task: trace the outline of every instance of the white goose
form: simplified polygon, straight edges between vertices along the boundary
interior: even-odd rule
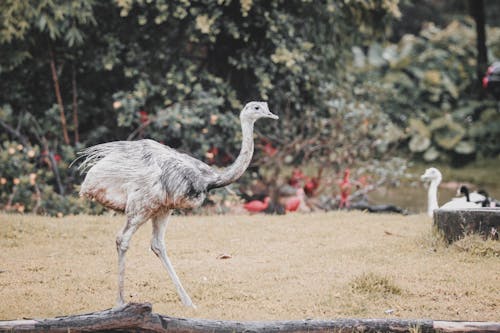
[[[433,211],[439,208],[444,209],[453,210],[471,208],[481,208],[481,204],[476,203],[468,201],[466,197],[453,198],[452,200],[444,204],[440,208],[438,204],[437,193],[438,187],[442,179],[442,173],[437,169],[433,167],[427,169],[421,177],[421,181],[430,181],[428,192],[428,205],[427,214],[431,217],[433,217]]]
[[[487,200],[488,200],[488,196],[486,192],[484,191],[477,192],[477,191],[470,192],[468,187],[464,185],[461,185],[457,191],[457,195],[463,194],[466,199],[471,202],[478,203],[482,204],[484,207],[483,203]],[[487,195],[480,194],[483,193]]]

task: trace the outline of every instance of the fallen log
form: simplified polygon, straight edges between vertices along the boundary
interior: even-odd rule
[[[156,332],[188,333],[195,332],[304,332],[405,332],[447,332],[451,333],[466,332],[500,332],[500,322],[476,322],[421,320],[377,319],[300,320],[290,321],[249,321],[245,322],[201,319],[177,318],[153,313],[151,303],[131,303],[122,307],[84,314],[44,319],[29,319],[6,321],[0,321],[0,331],[17,332]]]

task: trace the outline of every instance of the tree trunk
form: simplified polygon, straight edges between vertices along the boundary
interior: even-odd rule
[[[225,332],[229,333],[240,332],[345,332],[420,332],[424,333],[431,332],[500,332],[500,322],[471,322],[419,320],[383,319],[354,319],[320,320],[270,321],[251,321],[247,322],[180,318],[176,318],[152,313],[152,306],[148,303],[143,304],[131,303],[119,308],[79,315],[46,319],[31,319],[8,321],[0,321],[0,331],[17,332],[29,331],[34,332],[137,332],[181,332],[186,333],[193,332]]]
[[[67,128],[66,115],[65,117],[64,107],[61,94],[57,71],[56,69],[55,56],[53,51],[50,46],[50,62],[51,70],[55,93],[60,113],[60,118],[63,135],[64,140],[65,144],[69,145],[70,141]]]
[[[481,87],[482,78],[487,70],[488,64],[486,41],[486,37],[485,24],[486,24],[485,15],[484,0],[468,0],[469,8],[471,16],[473,17],[476,24],[476,35],[477,57],[477,65],[476,70],[478,86]]]
[[[434,224],[449,244],[462,238],[467,235],[474,234],[480,235],[486,239],[488,238],[497,239],[500,228],[500,210],[495,208],[477,208],[473,209],[466,209],[454,210],[438,209],[434,211]]]
[[[73,115],[74,135],[75,145],[79,143],[80,140],[79,135],[79,131],[78,110],[78,99],[77,88],[76,73],[75,66],[73,63],[72,70],[72,99],[73,97],[72,106]]]

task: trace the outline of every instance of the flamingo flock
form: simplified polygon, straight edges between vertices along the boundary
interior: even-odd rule
[[[315,196],[320,184],[321,169],[316,177],[308,177],[299,169],[294,169],[288,179],[286,184],[282,185],[278,190],[278,197],[274,206],[269,195],[265,196],[262,200],[258,199],[249,200],[243,204],[243,208],[250,213],[267,212],[281,212],[286,213],[300,211],[298,210],[307,211],[311,210],[306,203],[306,198]]]
[[[280,186],[276,198],[267,194],[257,199],[250,200],[243,204],[243,208],[250,213],[288,213],[300,211],[310,211],[316,208],[326,209],[319,203],[318,192],[321,182],[321,169],[316,177],[307,177],[300,169],[296,168],[292,171],[285,184]],[[433,217],[433,210],[438,208],[445,209],[456,209],[490,207],[500,207],[500,202],[492,198],[484,191],[469,191],[467,186],[462,185],[458,188],[456,197],[441,206],[437,205],[437,187],[441,181],[441,173],[436,168],[430,168],[420,179],[430,182],[428,197],[428,215]],[[374,205],[368,202],[366,195],[359,201],[351,203],[353,187],[358,190],[369,185],[365,175],[354,181],[351,180],[351,171],[348,167],[343,172],[341,181],[337,182],[339,194],[329,209],[355,209],[370,212],[388,212],[408,214],[407,210],[391,204]]]

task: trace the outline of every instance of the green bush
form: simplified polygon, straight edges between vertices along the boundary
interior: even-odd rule
[[[356,82],[362,82],[367,89],[362,93],[378,96],[377,101],[394,122],[406,132],[408,150],[427,161],[462,159],[476,156],[496,156],[500,151],[497,139],[500,135],[500,115],[495,101],[479,97],[476,89],[477,83],[475,78],[476,64],[475,29],[469,21],[453,21],[443,30],[429,23],[418,36],[405,35],[398,44],[381,45],[372,43],[366,56],[356,48],[354,64],[358,66]],[[490,59],[500,59],[500,28],[489,28],[488,32]]]
[[[15,141],[3,141],[0,151],[0,164],[2,168],[0,175],[0,209],[9,212],[44,214],[59,216],[67,214],[94,213],[103,212],[102,208],[88,201],[78,198],[75,191],[75,185],[69,181],[73,178],[72,171],[68,167],[68,161],[74,158],[74,153],[67,147],[66,151],[61,155],[42,149],[38,146],[27,146]]]
[[[391,19],[399,15],[397,0],[355,1],[333,0],[318,2],[295,0],[235,0],[211,1],[120,0],[113,2],[86,0],[32,2],[26,1],[0,2],[0,71],[1,141],[2,167],[1,176],[7,181],[0,190],[2,208],[12,211],[16,203],[27,211],[50,214],[100,211],[79,201],[74,194],[82,178],[69,164],[78,149],[105,141],[150,138],[188,152],[209,163],[224,166],[233,161],[239,150],[240,133],[237,115],[242,106],[249,100],[267,100],[272,110],[280,115],[282,121],[263,123],[259,129],[271,135],[257,134],[258,149],[266,142],[283,152],[273,160],[297,163],[303,159],[321,158],[340,168],[357,160],[368,161],[371,153],[378,154],[372,143],[381,133],[380,129],[367,140],[352,137],[360,125],[375,130],[379,118],[388,121],[379,111],[362,104],[347,102],[352,92],[350,87],[343,86],[350,45],[382,32]],[[14,164],[9,148],[20,144],[37,152],[34,160],[23,157]],[[322,149],[314,150],[309,146],[317,131],[322,129]],[[255,161],[270,160],[265,154],[258,153]],[[289,145],[298,135],[303,141],[298,145]],[[29,181],[31,173],[37,174],[35,186]],[[340,129],[330,136],[324,128]],[[342,132],[347,140],[334,145],[333,140],[342,139]],[[14,179],[24,179],[22,184],[14,184]],[[52,161],[56,155],[61,157],[59,162]],[[332,107],[332,100],[342,103]]]

